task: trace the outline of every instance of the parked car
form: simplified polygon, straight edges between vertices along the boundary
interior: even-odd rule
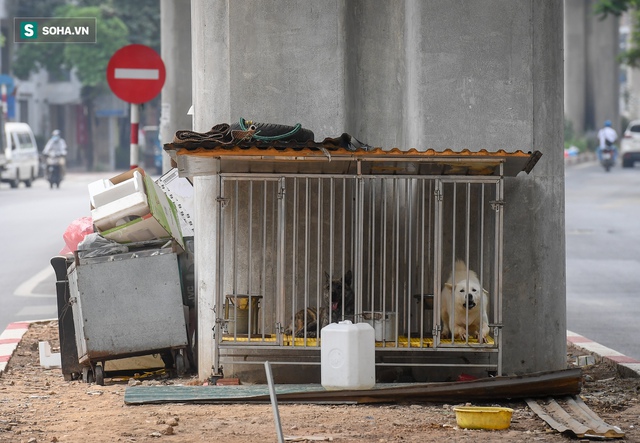
[[[4,125],[4,136],[3,140],[6,163],[3,169],[0,173],[0,181],[9,183],[12,188],[17,188],[20,182],[24,182],[26,187],[30,187],[32,183],[39,175],[39,156],[35,137],[30,127],[27,123],[15,122],[6,122]]]
[[[635,162],[640,161],[640,120],[632,120],[626,129],[620,142],[620,154],[623,167],[633,167]]]

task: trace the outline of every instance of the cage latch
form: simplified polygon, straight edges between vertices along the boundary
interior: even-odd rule
[[[489,202],[491,206],[492,209],[497,212],[504,206],[505,202],[502,200],[495,200]]]
[[[228,198],[221,197],[217,197],[216,200],[220,205],[222,209],[223,208],[226,206],[230,199]]]
[[[228,334],[228,321],[222,318],[218,317],[215,320],[215,324],[212,329],[213,333],[213,337],[215,340],[215,336],[216,328],[218,328],[218,330],[222,332],[222,335],[227,334]]]
[[[285,182],[284,178],[283,178],[279,180],[279,190],[278,188],[277,198],[280,200],[284,199],[286,192],[285,186]]]

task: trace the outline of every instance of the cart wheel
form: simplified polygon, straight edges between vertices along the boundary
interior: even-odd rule
[[[84,367],[83,370],[83,380],[84,382],[89,384],[94,382],[94,376],[93,371],[91,367]]]
[[[100,365],[96,365],[94,370],[95,378],[95,383],[101,386],[104,386],[104,371],[102,366]]]
[[[183,376],[185,372],[185,363],[183,355],[179,353],[177,353],[175,357],[175,364],[176,372],[179,377]]]

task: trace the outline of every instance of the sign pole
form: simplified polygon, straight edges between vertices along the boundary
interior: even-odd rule
[[[138,167],[138,150],[139,142],[138,138],[139,130],[139,104],[131,103],[131,125],[130,148],[130,169],[134,169]]]

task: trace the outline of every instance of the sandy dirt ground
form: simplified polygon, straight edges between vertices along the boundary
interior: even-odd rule
[[[39,364],[38,341],[49,341],[55,353],[59,345],[57,322],[33,323],[20,343],[5,372],[0,377],[0,442],[23,443],[66,442],[225,442],[278,442],[273,411],[270,404],[199,405],[191,404],[125,405],[123,399],[129,382],[107,379],[104,386],[76,381],[65,381],[60,369],[45,370]],[[514,408],[510,429],[500,431],[468,430],[457,427],[453,404],[420,403],[414,404],[350,405],[279,404],[279,411],[283,432],[288,441],[387,442],[557,442],[579,441],[556,432],[529,409],[525,402],[502,401],[493,405]],[[612,366],[602,362],[584,369],[584,382],[581,396],[587,405],[608,423],[619,427],[627,434],[624,441],[640,442],[640,379],[624,379],[619,377]],[[198,384],[194,378],[159,378],[142,381],[142,384]],[[581,354],[571,347],[568,361]]]

